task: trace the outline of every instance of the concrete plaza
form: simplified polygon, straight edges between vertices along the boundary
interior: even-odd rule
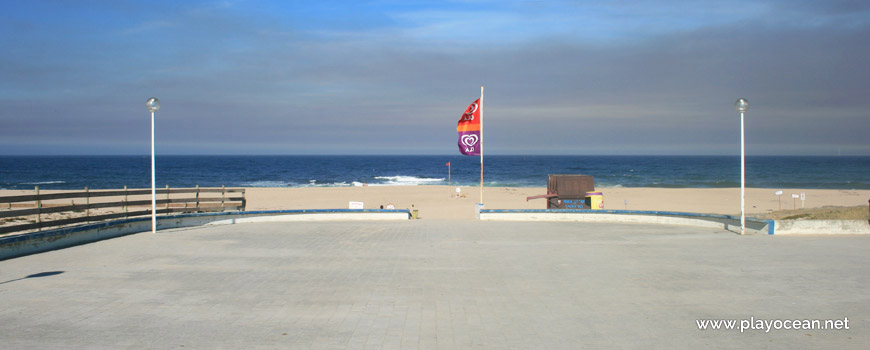
[[[207,226],[139,234],[0,262],[0,346],[4,349],[99,349],[146,348],[169,349],[407,349],[754,348],[779,349],[812,348],[870,348],[870,253],[870,236],[740,236],[719,229],[639,224],[449,221],[418,220],[398,222],[292,222]],[[698,320],[780,320],[840,320],[849,319],[849,330],[699,330]]]

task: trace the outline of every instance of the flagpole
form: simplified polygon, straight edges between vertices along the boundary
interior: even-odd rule
[[[448,197],[452,198],[451,191],[452,184],[451,181],[451,162],[448,162],[444,164],[448,167],[448,184],[447,188],[448,192]]]
[[[484,162],[483,159],[484,153],[483,146],[484,142],[483,141],[484,131],[483,127],[484,101],[484,85],[481,86],[480,107],[480,162],[480,202],[483,206],[484,202],[483,195],[483,176],[484,178],[483,167]]]

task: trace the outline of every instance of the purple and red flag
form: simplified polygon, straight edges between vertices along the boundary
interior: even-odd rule
[[[480,98],[471,103],[461,117],[457,125],[457,130],[459,139],[458,144],[459,150],[463,155],[474,156],[480,155],[481,144],[480,129]]]

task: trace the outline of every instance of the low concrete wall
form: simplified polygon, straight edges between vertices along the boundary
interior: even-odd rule
[[[206,225],[220,225],[265,222],[289,222],[312,221],[373,221],[396,220],[408,220],[408,214],[404,211],[399,212],[357,212],[339,213],[333,212],[315,213],[279,214],[264,216],[243,217],[217,220],[209,223]]]
[[[42,252],[59,249],[142,232],[151,232],[151,217],[140,217],[140,218],[111,221],[45,231],[0,237],[0,260],[8,259]],[[157,230],[205,225],[212,223],[229,224],[247,222],[280,221],[302,221],[323,220],[340,221],[375,220],[408,220],[412,214],[406,210],[327,209],[325,210],[287,210],[188,214],[158,217]]]
[[[676,212],[650,211],[609,210],[578,210],[543,209],[539,210],[480,210],[480,220],[507,221],[558,221],[636,223],[657,224],[688,225],[693,226],[719,228],[739,233],[740,227],[740,217],[722,215]],[[752,218],[746,218],[746,227],[749,232],[772,234],[770,222]]]
[[[775,234],[846,234],[870,234],[870,223],[866,220],[777,220],[774,222],[775,228]]]

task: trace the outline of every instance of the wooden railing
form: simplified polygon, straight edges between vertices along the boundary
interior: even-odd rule
[[[0,234],[32,230],[40,230],[47,227],[53,227],[131,217],[151,215],[151,189],[131,189],[90,191],[87,187],[83,192],[67,192],[40,194],[39,188],[35,187],[35,194],[0,197],[0,223],[16,221],[21,218],[36,216],[27,223],[0,226]],[[157,214],[229,211],[245,211],[246,202],[244,189],[212,188],[186,188],[172,189],[168,187],[156,190]],[[123,212],[100,213],[99,209],[121,208]],[[67,213],[66,217],[58,219],[44,216],[56,213]],[[58,201],[68,199],[72,201],[68,206]],[[76,199],[83,200],[85,204],[76,204]],[[193,195],[178,198],[178,194]],[[91,203],[94,198],[104,199]],[[99,210],[92,216],[91,210]],[[132,200],[130,197],[139,197]]]

